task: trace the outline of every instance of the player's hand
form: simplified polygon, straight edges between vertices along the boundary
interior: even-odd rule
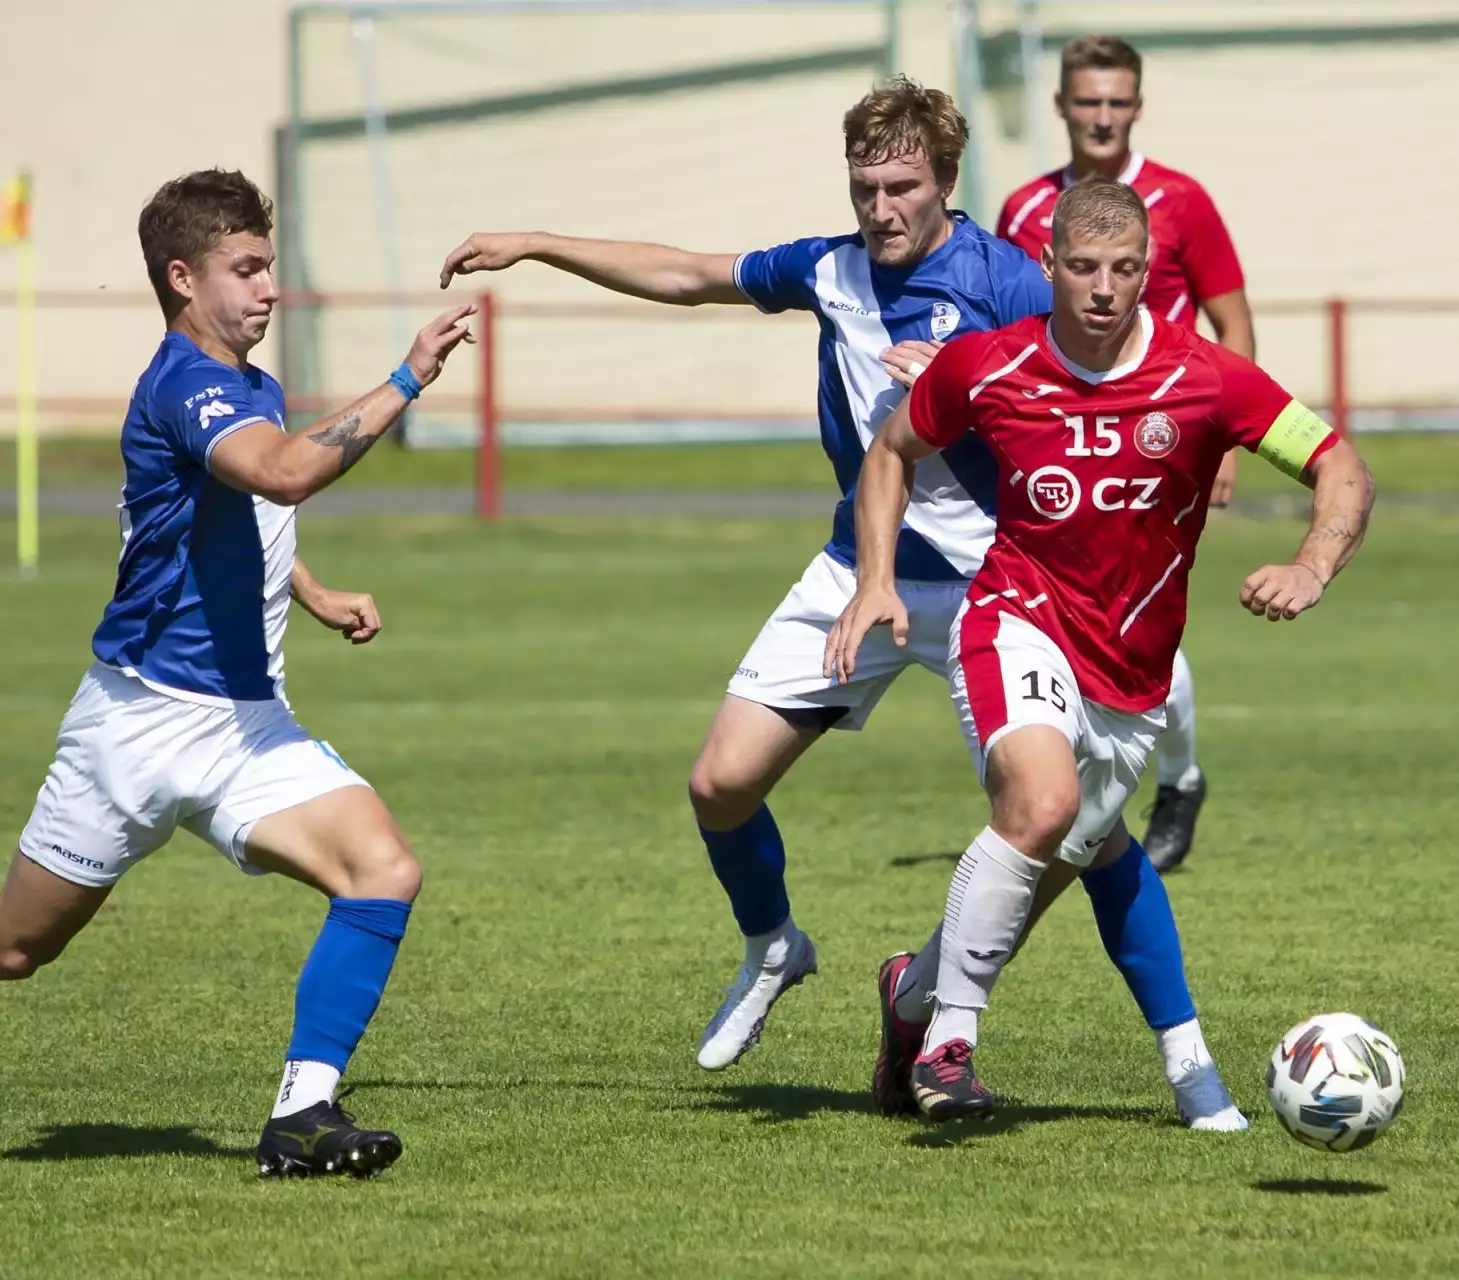
[[[881,624],[891,624],[894,643],[903,647],[907,643],[909,624],[905,605],[893,589],[872,587],[858,590],[833,626],[827,638],[823,663],[823,675],[842,684],[849,683],[856,669],[856,658],[861,644],[872,627]]]
[[[1325,591],[1325,584],[1314,569],[1303,562],[1282,565],[1269,565],[1259,569],[1246,579],[1241,590],[1241,604],[1254,615],[1273,621],[1290,620],[1319,603]]]
[[[906,340],[880,352],[880,358],[886,371],[897,381],[909,389],[945,344],[938,341]]]
[[[473,304],[463,304],[441,314],[419,331],[406,358],[406,362],[424,387],[437,378],[448,356],[461,342],[474,343],[475,339],[465,319],[477,310]]]
[[[372,596],[366,593],[358,593],[321,588],[306,601],[300,600],[307,610],[324,626],[340,632],[347,641],[356,645],[368,643],[379,633],[382,625],[378,609]]]
[[[453,275],[464,275],[482,271],[498,271],[514,265],[527,256],[528,247],[527,236],[522,233],[499,233],[479,232],[470,236],[447,256],[440,271],[439,282],[442,289],[447,288]]]
[[[1209,506],[1220,508],[1227,506],[1233,495],[1237,471],[1236,449],[1232,449],[1223,458],[1213,484]]]

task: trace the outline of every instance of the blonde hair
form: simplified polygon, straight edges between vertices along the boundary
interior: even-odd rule
[[[1138,93],[1142,76],[1142,59],[1137,50],[1127,42],[1116,37],[1095,35],[1083,37],[1069,42],[1061,50],[1060,73],[1060,93],[1066,93],[1072,72],[1087,69],[1110,70],[1128,70],[1134,73],[1136,88]]]
[[[1149,226],[1148,215],[1143,199],[1128,186],[1107,178],[1090,176],[1066,188],[1057,199],[1053,212],[1053,240],[1056,248],[1066,243],[1071,229],[1076,228],[1100,236],[1114,236],[1125,230],[1132,220],[1140,225],[1148,247]]]
[[[898,75],[871,92],[846,113],[843,120],[846,160],[855,165],[871,165],[919,152],[925,155],[939,181],[950,181],[955,175],[969,137],[967,122],[950,96],[936,89],[928,89],[904,75]]]

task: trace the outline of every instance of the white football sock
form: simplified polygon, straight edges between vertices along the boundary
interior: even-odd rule
[[[1156,769],[1157,783],[1162,786],[1174,786],[1182,790],[1193,790],[1201,777],[1196,762],[1196,716],[1194,683],[1191,669],[1183,651],[1178,650],[1175,658],[1170,692],[1165,707],[1167,724],[1156,743]]]
[[[763,934],[746,937],[745,965],[753,971],[759,969],[780,969],[790,957],[791,943],[799,932],[790,916],[775,929]]]
[[[271,1118],[278,1118],[294,1114],[322,1101],[331,1101],[341,1073],[329,1064],[305,1060],[291,1060],[286,1062],[282,1080]]]
[[[1201,1067],[1211,1064],[1212,1060],[1204,1039],[1198,1019],[1193,1018],[1183,1023],[1154,1032],[1162,1056],[1166,1078],[1170,1084],[1175,1085]]]
[[[1044,864],[1025,856],[989,827],[980,833],[958,863],[949,892],[941,942],[935,1011],[924,1042],[924,1052],[930,1052],[950,1040],[963,1039],[976,1046],[977,1013],[986,1007],[991,990],[1024,929]]]
[[[943,926],[940,922],[927,942],[903,971],[896,988],[893,1007],[898,1018],[909,1024],[924,1024],[930,1019],[940,959],[940,946]]]

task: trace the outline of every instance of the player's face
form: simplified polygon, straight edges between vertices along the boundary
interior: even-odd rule
[[[181,262],[170,263],[173,287],[189,300],[189,312],[193,326],[218,338],[229,348],[243,354],[263,339],[280,292],[273,271],[274,253],[270,238],[240,231],[224,237],[194,269]]]
[[[1128,152],[1131,129],[1140,116],[1142,105],[1133,71],[1116,69],[1082,69],[1070,73],[1066,90],[1055,97],[1056,106],[1067,127],[1074,156],[1092,162],[1110,162],[1122,160]]]
[[[872,259],[884,266],[911,266],[939,245],[947,234],[946,202],[951,193],[952,179],[939,181],[929,160],[920,151],[871,165],[849,164],[850,195],[860,229]]]
[[[1146,233],[1133,217],[1122,232],[1104,236],[1073,226],[1062,246],[1046,246],[1041,264],[1054,289],[1054,312],[1058,329],[1065,335],[1078,335],[1084,343],[1098,347],[1125,330],[1136,310],[1148,275],[1148,247]]]

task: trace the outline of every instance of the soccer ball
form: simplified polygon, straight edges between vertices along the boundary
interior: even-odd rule
[[[1305,1145],[1336,1152],[1351,1151],[1371,1143],[1393,1120],[1401,1108],[1405,1068],[1393,1039],[1350,1012],[1315,1016],[1290,1030],[1274,1050],[1267,1076],[1268,1097],[1279,1121],[1294,1138]]]

